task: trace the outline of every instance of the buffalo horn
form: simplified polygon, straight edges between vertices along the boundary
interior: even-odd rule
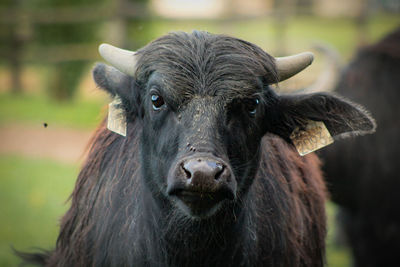
[[[135,58],[135,52],[122,49],[113,46],[108,44],[101,44],[99,47],[99,52],[100,54],[107,62],[120,71],[128,75],[133,76],[135,72],[136,59]]]
[[[311,64],[314,58],[313,53],[309,52],[303,52],[305,53],[301,53],[294,55],[285,57],[281,57],[275,58],[275,63],[277,68],[279,81],[283,81],[293,76],[301,71]]]

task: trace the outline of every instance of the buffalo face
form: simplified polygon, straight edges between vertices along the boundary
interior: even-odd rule
[[[153,73],[150,77],[147,86],[147,100],[143,99],[143,135],[142,150],[147,152],[143,154],[145,165],[146,177],[153,177],[157,190],[181,210],[188,215],[195,218],[202,218],[211,216],[220,210],[224,205],[228,205],[236,200],[237,196],[242,194],[244,181],[252,179],[256,168],[259,143],[262,135],[260,130],[257,126],[256,105],[259,101],[255,96],[253,100],[236,98],[227,99],[222,95],[211,95],[204,93],[182,94],[185,88],[180,88],[178,84],[174,84],[173,88],[166,86],[165,81],[169,78],[159,73]],[[249,111],[250,102],[253,106]]]

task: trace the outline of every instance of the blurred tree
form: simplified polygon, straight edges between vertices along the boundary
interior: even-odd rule
[[[355,18],[355,22],[357,30],[357,39],[358,47],[362,47],[366,45],[367,44],[368,34],[368,25],[369,9],[368,0],[359,0],[359,3],[356,17]]]
[[[293,0],[282,0],[278,1],[275,1],[274,4],[275,11],[274,18],[275,38],[276,48],[275,55],[282,56],[287,54],[287,49],[286,45],[287,41],[288,15],[289,16],[291,12],[291,8],[293,7]]]
[[[126,34],[127,38],[125,45],[130,48],[136,50],[142,47],[152,40],[153,36],[153,27],[152,18],[149,14],[147,6],[148,0],[118,0],[120,1],[124,1],[131,4],[131,10],[135,10],[134,14],[131,14],[130,20],[127,23],[127,30]]]
[[[23,1],[19,0],[0,0],[0,8],[4,9],[9,8],[11,13],[16,19],[12,21],[8,21],[0,24],[0,56],[7,61],[10,67],[11,77],[11,91],[14,93],[20,93],[22,90],[21,74],[22,70],[22,62],[21,64],[22,50],[23,46],[30,37],[29,24],[26,17],[23,16]]]
[[[109,41],[116,45],[133,49],[138,49],[149,41],[150,37],[149,24],[145,5],[148,0],[37,0],[59,7],[70,5],[83,6],[97,6],[102,3],[106,3],[111,12],[111,17],[108,16],[103,19],[99,18],[99,21],[52,25],[43,25],[38,28],[38,39],[42,45],[62,45],[78,43],[100,42],[100,38],[98,34],[99,27],[103,26],[103,22],[110,22],[114,24],[112,28],[114,39]],[[73,97],[83,72],[86,68],[86,61],[73,60],[75,61],[59,62],[55,64],[56,68],[50,84],[50,94],[58,100],[67,100]]]
[[[302,14],[312,15],[312,7],[314,3],[314,0],[295,0],[294,2],[296,10],[295,9],[296,14]]]
[[[109,42],[116,46],[135,50],[140,48],[149,42],[153,37],[154,39],[152,28],[153,28],[152,17],[149,11],[147,4],[150,0],[115,0],[111,2],[110,9],[114,10],[112,16],[106,24],[106,32],[107,36],[104,36],[104,41]]]
[[[95,46],[104,38],[100,37],[100,29],[105,25],[112,24],[105,39],[115,45],[136,49],[140,47],[149,41],[151,34],[149,30],[148,14],[146,5],[147,0],[33,0],[29,1],[17,0],[0,0],[0,36],[2,41],[0,45],[0,55],[5,58],[12,71],[12,87],[15,92],[21,92],[21,61],[26,60],[43,63],[51,63],[52,71],[48,79],[48,93],[54,98],[61,101],[72,99],[88,61],[97,57]],[[132,38],[127,38],[128,33]]]
[[[72,20],[71,22],[65,22],[48,24],[46,23],[35,25],[35,43],[43,49],[55,46],[61,46],[71,44],[85,44],[99,40],[98,31],[102,20],[78,23]],[[51,97],[60,101],[72,99],[74,95],[86,65],[86,60],[72,59],[74,60],[64,60],[59,62],[55,62],[53,72],[49,80],[48,91]],[[50,8],[54,8],[56,12],[62,8],[89,6],[93,6],[101,5],[106,0],[35,0],[30,1],[31,9]],[[79,15],[77,12],[76,19],[79,20]]]

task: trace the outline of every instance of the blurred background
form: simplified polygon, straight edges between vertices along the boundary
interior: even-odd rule
[[[0,0],[0,266],[15,266],[20,262],[12,253],[12,247],[21,250],[27,250],[38,247],[48,249],[54,246],[57,235],[59,218],[68,208],[68,198],[85,155],[85,149],[96,126],[106,114],[106,104],[111,100],[96,87],[91,78],[91,69],[96,61],[101,61],[97,51],[98,44],[104,42],[132,50],[140,48],[150,41],[171,31],[191,31],[195,29],[227,34],[255,43],[274,56],[282,56],[307,50],[316,51],[316,59],[310,68],[280,86],[277,90],[293,90],[315,85],[328,68],[338,71],[354,57],[358,48],[376,41],[400,25],[400,0],[179,0]],[[333,218],[336,207],[329,202],[328,266],[351,266],[351,257],[348,248],[340,240]],[[333,76],[330,82],[334,83],[337,77]],[[327,57],[326,48],[330,51]]]

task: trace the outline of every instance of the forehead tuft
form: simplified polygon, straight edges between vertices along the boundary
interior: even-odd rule
[[[140,83],[145,83],[151,74],[155,72],[161,75],[166,90],[177,91],[176,93],[187,95],[224,95],[228,97],[247,97],[260,91],[262,82],[275,82],[277,77],[274,59],[257,46],[248,42],[235,38],[223,35],[216,35],[200,31],[195,31],[191,33],[174,32],[157,39],[138,51],[138,58],[136,78]]]

